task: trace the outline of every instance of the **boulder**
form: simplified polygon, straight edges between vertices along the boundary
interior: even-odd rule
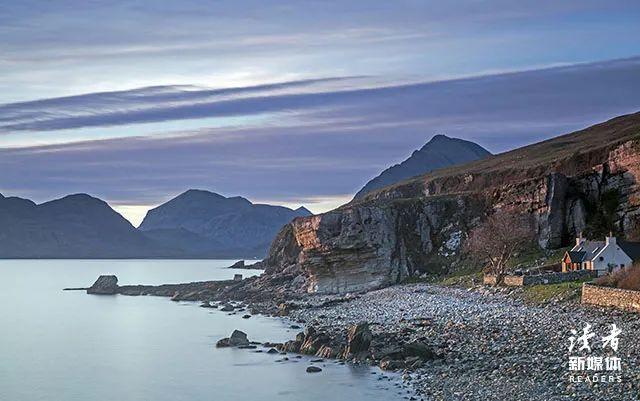
[[[235,310],[233,309],[235,309],[233,305],[226,303],[228,304],[223,305],[221,309],[220,310],[224,312],[230,312]]]
[[[328,345],[331,341],[331,337],[326,334],[327,333],[319,332],[312,335],[306,337],[300,348],[299,352],[304,354],[315,355],[324,345]]]
[[[423,360],[430,360],[436,358],[436,354],[435,354],[430,346],[422,342],[418,341],[413,341],[403,345],[403,350],[402,352],[405,357],[417,357]]]
[[[238,330],[234,330],[229,339],[229,344],[232,346],[242,346],[249,345],[250,343],[247,337],[247,334],[243,332]]]
[[[317,373],[322,371],[322,369],[316,366],[310,366],[306,368],[306,372],[309,373]]]
[[[108,295],[115,295],[118,291],[118,278],[114,275],[101,275],[94,283],[91,287],[87,289],[87,294]]]
[[[368,352],[373,337],[367,322],[361,322],[349,328],[347,336],[347,347],[344,354],[345,358],[351,355],[355,355]]]

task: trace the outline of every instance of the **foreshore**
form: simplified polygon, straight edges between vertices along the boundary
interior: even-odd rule
[[[126,295],[150,295],[173,296],[174,300],[201,301],[223,312],[234,313],[239,310],[252,313],[287,315],[306,329],[286,344],[272,344],[283,352],[299,352],[323,358],[336,358],[349,362],[373,364],[402,373],[404,381],[415,390],[414,399],[454,401],[459,400],[637,400],[640,392],[640,324],[637,314],[611,309],[587,307],[575,302],[550,303],[545,305],[528,304],[512,294],[512,290],[480,286],[470,289],[456,288],[430,284],[404,284],[366,293],[343,296],[308,295],[285,298],[279,293],[275,302],[263,301],[269,297],[232,291],[238,284],[229,281],[193,283],[164,286],[125,286],[119,293]],[[597,335],[593,341],[593,355],[606,357],[612,352],[603,350],[599,337],[609,334],[612,323],[621,329],[619,348],[615,355],[622,359],[622,368],[613,382],[592,381],[594,372],[574,372],[569,369],[569,347],[572,330],[580,333],[587,323]],[[607,372],[595,372],[600,376]]]
[[[480,288],[469,290],[424,284],[393,286],[364,294],[355,299],[333,305],[292,310],[291,316],[313,326],[338,335],[350,325],[364,321],[369,322],[374,338],[392,338],[406,343],[416,340],[426,341],[443,358],[436,358],[413,370],[407,370],[403,376],[424,399],[448,400],[637,400],[640,393],[640,322],[636,314],[609,309],[589,308],[576,303],[540,306],[526,304],[505,292]],[[622,383],[572,383],[568,349],[572,329],[581,332],[586,323],[592,324],[594,332],[602,335],[609,334],[611,324],[615,323],[622,331],[617,355],[622,359]],[[593,340],[593,355],[604,355],[599,340]]]

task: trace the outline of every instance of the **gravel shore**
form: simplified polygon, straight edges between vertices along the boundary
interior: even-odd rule
[[[528,306],[504,290],[482,289],[468,290],[424,284],[415,284],[392,287],[367,293],[348,301],[321,306],[328,299],[321,297],[312,297],[308,302],[318,306],[291,311],[291,317],[328,332],[341,333],[350,325],[364,321],[369,322],[374,336],[382,339],[391,337],[408,341],[421,339],[445,356],[411,372],[407,371],[402,377],[425,400],[640,400],[640,321],[637,314],[608,309],[585,307],[577,303],[552,304],[543,306]],[[619,348],[615,356],[622,358],[622,382],[606,383],[571,383],[568,347],[572,328],[581,333],[586,323],[591,324],[596,335],[592,341],[592,356],[611,356],[612,350],[603,351],[600,337],[609,334],[613,322],[622,330]],[[589,372],[577,372],[588,377]],[[582,355],[574,351],[571,355]]]

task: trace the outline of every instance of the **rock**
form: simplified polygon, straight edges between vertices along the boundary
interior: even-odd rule
[[[335,347],[328,345],[322,345],[315,355],[322,358],[332,359],[335,358],[343,352],[342,347]]]
[[[291,311],[299,308],[299,306],[293,303],[289,302],[285,302],[278,305],[278,312],[280,316],[288,316]]]
[[[228,303],[224,305],[223,305],[221,309],[220,310],[224,312],[231,312],[235,310],[234,306]]]
[[[301,348],[302,342],[294,340],[290,340],[279,346],[276,348],[282,352],[286,352],[299,353]]]
[[[368,352],[373,337],[367,322],[362,322],[352,326],[348,329],[347,340],[347,347],[344,352],[344,357],[346,358],[353,355],[356,355]]]
[[[300,353],[312,355],[316,354],[321,348],[321,347],[330,343],[331,339],[326,333],[319,332],[312,336],[306,336],[305,340],[302,344],[299,351]]]
[[[288,328],[293,329],[301,329],[301,326],[297,325],[292,325]]]
[[[241,317],[244,319],[248,319],[252,317],[251,315],[247,314],[246,314]]]
[[[243,332],[238,330],[234,330],[229,339],[229,344],[232,346],[243,346],[248,345],[250,344],[246,333]]]
[[[205,308],[213,308],[214,306],[208,301],[203,301],[200,306],[200,307]]]
[[[405,362],[400,360],[385,359],[380,362],[379,367],[383,370],[395,371],[396,370],[403,369],[405,366]]]
[[[224,338],[217,341],[216,346],[217,348],[230,347],[230,339],[228,338]]]
[[[309,362],[313,363],[320,363],[324,362],[324,359],[314,359]]]
[[[115,295],[118,291],[118,278],[114,275],[101,275],[94,283],[91,287],[87,289],[87,294],[108,295]]]
[[[227,268],[236,269],[244,269],[245,267],[245,261],[243,260],[239,260],[241,261],[236,262]]]
[[[322,371],[322,369],[316,366],[310,366],[306,368],[306,372],[309,373],[317,373]]]
[[[422,342],[418,341],[413,341],[403,345],[403,355],[406,357],[417,357],[423,360],[430,360],[436,358],[436,355],[433,351],[430,346]]]
[[[278,354],[279,352],[279,351],[273,348],[270,348],[267,352],[267,354]]]
[[[255,349],[258,347],[255,345],[241,345],[237,347],[240,349]]]

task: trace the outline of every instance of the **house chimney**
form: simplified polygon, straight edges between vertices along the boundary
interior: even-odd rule
[[[616,242],[616,237],[614,236],[612,232],[611,233],[610,231],[609,236],[606,237],[606,245],[611,245],[609,244],[616,245],[617,241]]]
[[[584,242],[582,232],[580,232],[576,238],[576,246],[579,246]]]

